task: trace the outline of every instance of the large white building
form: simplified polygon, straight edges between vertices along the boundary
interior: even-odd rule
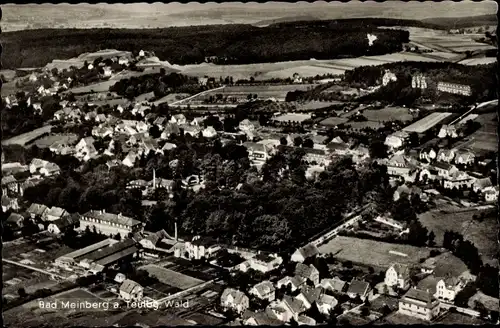
[[[132,218],[118,214],[107,213],[103,210],[99,211],[92,210],[82,215],[80,222],[80,229],[84,230],[88,226],[92,231],[95,226],[96,231],[102,234],[109,235],[115,235],[119,233],[122,239],[127,237],[129,233],[139,232],[143,230],[143,223]]]
[[[421,290],[414,288],[412,288],[400,299],[399,304],[399,308],[398,312],[402,314],[410,316],[423,320],[429,321],[436,317],[439,313],[440,309],[440,304],[438,300],[430,293],[426,291]]]
[[[450,302],[454,301],[455,298],[458,292],[462,290],[465,286],[465,282],[457,278],[451,277],[440,279],[437,283],[436,288],[436,292],[434,295],[436,298]]]
[[[386,273],[384,281],[387,286],[392,287],[397,287],[404,290],[409,286],[410,282],[410,271],[409,266],[397,263],[390,266]]]

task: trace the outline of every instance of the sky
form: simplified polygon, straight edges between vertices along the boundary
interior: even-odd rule
[[[3,15],[2,27],[4,31],[19,30],[29,28],[54,27],[58,28],[75,27],[152,28],[173,26],[235,23],[252,24],[262,21],[281,18],[298,17],[304,17],[314,19],[329,19],[375,17],[413,19],[420,19],[438,17],[459,17],[495,14],[497,10],[497,4],[493,1],[483,1],[479,2],[465,1],[456,2],[448,1],[438,2],[428,1],[422,2],[412,1],[408,2],[394,1],[388,1],[381,3],[370,1],[331,2],[318,1],[311,3],[304,2],[288,3],[273,2],[261,3],[250,2],[246,3],[190,3],[186,4],[174,3],[165,3],[107,4],[103,3],[91,5],[83,3],[76,5],[62,4],[2,5]]]

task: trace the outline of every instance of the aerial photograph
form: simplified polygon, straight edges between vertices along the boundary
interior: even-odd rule
[[[1,9],[1,50],[2,304],[4,328],[48,327],[270,326],[447,325],[499,325],[499,244],[497,3],[493,1],[316,2],[69,4],[4,4]]]

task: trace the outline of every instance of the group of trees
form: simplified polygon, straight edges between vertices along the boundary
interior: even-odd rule
[[[132,99],[142,94],[154,92],[155,98],[159,99],[173,92],[194,94],[202,91],[207,88],[198,84],[197,78],[191,77],[176,73],[166,74],[164,68],[162,72],[153,74],[147,74],[136,77],[132,77],[128,79],[122,79],[115,83],[109,90],[125,97]]]
[[[30,67],[40,67],[50,62],[55,58],[73,58],[85,52],[92,52],[102,49],[118,49],[128,51],[139,49],[147,49],[154,52],[160,59],[179,64],[203,63],[207,57],[214,57],[219,64],[241,64],[309,59],[336,58],[340,56],[360,56],[370,54],[377,55],[400,51],[403,43],[408,42],[409,32],[399,30],[379,30],[375,23],[365,23],[352,26],[350,22],[339,21],[323,26],[318,26],[313,22],[305,23],[299,28],[287,25],[275,25],[260,28],[249,25],[221,25],[176,27],[157,29],[121,29],[105,30],[101,29],[29,30],[5,33],[5,39],[10,45],[10,50],[3,60],[5,68]],[[35,57],[27,55],[22,49],[25,44],[30,44],[34,52],[41,55]],[[372,46],[368,46],[367,33],[375,33],[378,39]]]

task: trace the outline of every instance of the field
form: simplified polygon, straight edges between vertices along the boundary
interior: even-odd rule
[[[347,118],[339,117],[330,117],[320,122],[319,124],[328,127],[334,127],[341,124],[345,124],[348,120]]]
[[[452,113],[444,112],[436,112],[430,114],[418,121],[404,128],[403,131],[409,132],[413,132],[422,133],[430,129],[449,116],[453,114]]]
[[[412,120],[413,116],[409,113],[408,109],[400,107],[386,107],[379,110],[365,110],[362,115],[366,117],[370,121],[378,121],[383,122],[399,120],[404,122],[405,121]]]
[[[351,121],[353,122],[348,122],[344,124],[351,126],[349,127],[352,129],[359,130],[365,128],[370,128],[376,130],[383,127],[385,125],[381,122],[377,121],[367,121],[359,122]]]
[[[190,96],[189,94],[175,93],[173,93],[168,95],[153,102],[153,104],[158,105],[165,102],[169,104],[173,102],[181,100]]]
[[[496,229],[497,223],[494,215],[487,216],[483,222],[475,221],[472,218],[473,215],[479,215],[480,211],[472,211],[449,213],[442,213],[439,211],[431,211],[423,213],[418,216],[420,221],[429,231],[433,231],[436,236],[435,241],[437,245],[442,245],[445,230],[452,230],[461,233],[466,239],[471,241],[478,249],[482,256],[484,262],[495,263],[494,259],[497,255],[497,240]]]
[[[311,119],[311,116],[307,114],[291,113],[286,113],[288,114],[281,115],[276,117],[272,119],[273,121],[282,122],[289,122],[287,121],[296,122],[303,122],[309,119]]]
[[[66,142],[64,143],[72,144],[77,142],[78,140],[78,136],[74,134],[69,134],[67,135],[52,135],[41,138],[36,140],[34,143],[37,147],[42,148],[47,148],[49,147],[57,141]]]
[[[144,270],[145,270],[155,277],[161,282],[167,285],[184,290],[200,284],[205,281],[200,280],[184,274],[165,268],[152,264],[138,268]]]
[[[234,97],[238,99],[247,99],[248,94],[257,94],[259,99],[263,99],[274,98],[282,101],[285,99],[287,92],[298,90],[308,90],[315,86],[311,84],[292,84],[288,85],[268,85],[234,86],[230,86],[203,93],[189,100],[189,102],[197,103],[217,94],[221,94],[228,97]]]
[[[108,92],[110,87],[116,83],[116,80],[107,80],[109,81],[100,82],[93,84],[92,84],[85,86],[73,88],[66,91],[63,93],[68,93],[70,92],[74,94],[74,95],[95,92],[95,93],[102,92]]]
[[[45,133],[50,133],[52,127],[51,125],[47,125],[42,127],[23,134],[2,141],[2,145],[6,146],[15,144],[23,146]]]
[[[498,151],[498,138],[497,134],[498,122],[497,113],[491,113],[487,114],[480,114],[475,120],[481,123],[481,128],[475,132],[470,136],[474,139],[472,147],[477,150],[482,151]]]
[[[338,101],[327,101],[329,102],[321,101],[311,101],[304,103],[300,103],[296,105],[297,110],[302,111],[313,111],[318,110],[334,105],[340,105],[344,104],[344,102]]]
[[[407,315],[401,314],[397,312],[393,312],[395,313],[392,313],[386,317],[381,321],[378,321],[374,324],[387,325],[398,325],[402,326],[409,325],[428,325],[431,323],[426,321],[415,318]]]
[[[206,64],[179,66],[175,67],[180,69],[182,74],[201,77],[208,76],[217,78],[221,76],[233,76],[234,80],[255,78],[255,80],[267,80],[275,78],[292,78],[295,72],[304,77],[313,77],[326,74],[341,75],[347,70],[350,70],[360,66],[371,65],[380,65],[393,62],[402,61],[412,61],[435,62],[440,59],[434,59],[429,56],[412,53],[393,53],[379,56],[366,56],[355,58],[328,60],[303,60],[283,62],[240,65],[220,65]]]
[[[459,64],[468,65],[482,65],[494,63],[498,60],[494,57],[485,57],[483,58],[476,58],[466,59],[459,62]]]
[[[407,245],[394,244],[377,241],[341,236],[332,239],[329,243],[319,246],[320,252],[324,254],[328,253],[332,253],[334,257],[342,260],[374,267],[383,268],[388,268],[394,262],[406,264],[418,263],[421,258],[427,258],[430,252],[424,248]],[[389,253],[391,251],[398,252],[408,255],[405,256]]]

